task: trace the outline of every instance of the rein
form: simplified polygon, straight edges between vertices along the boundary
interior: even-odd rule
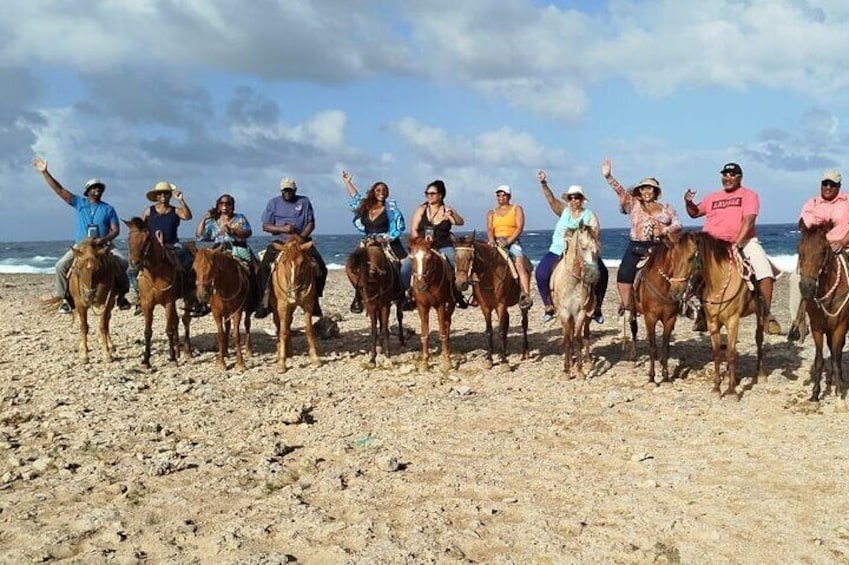
[[[830,312],[824,304],[827,299],[831,304],[835,300],[829,299],[836,291],[840,284],[841,280],[846,280],[849,287],[849,267],[845,255],[841,254],[833,254],[834,259],[837,263],[837,275],[834,283],[828,291],[824,295],[814,298],[814,301],[827,316],[832,317],[837,317],[849,302],[849,292],[848,290],[839,307],[834,312]],[[822,267],[821,267],[817,277],[817,285],[829,262],[825,260]]]

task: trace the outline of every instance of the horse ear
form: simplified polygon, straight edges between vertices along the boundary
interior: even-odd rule
[[[803,219],[799,219],[798,227],[801,233],[806,233],[807,229],[807,227]]]
[[[310,241],[301,243],[299,246],[301,250],[305,251],[313,247],[314,243],[312,240]]]

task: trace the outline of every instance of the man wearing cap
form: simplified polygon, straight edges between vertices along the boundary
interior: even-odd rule
[[[314,212],[309,198],[297,194],[297,185],[293,178],[283,178],[280,183],[281,196],[270,199],[262,215],[262,230],[271,234],[276,241],[285,241],[288,235],[297,235],[309,242],[315,226]],[[255,318],[265,318],[269,313],[269,297],[271,289],[270,278],[272,266],[278,253],[271,243],[266,249],[260,265],[259,284],[262,298],[261,303],[255,314]],[[327,268],[322,257],[313,244],[310,251],[318,267],[316,282],[317,295],[319,299],[323,294],[327,276]],[[321,305],[317,303],[313,316],[322,316]]]
[[[781,327],[770,313],[776,273],[755,234],[755,221],[759,212],[759,197],[753,190],[742,186],[743,171],[739,164],[731,162],[725,165],[720,171],[723,189],[707,194],[699,204],[694,203],[695,190],[690,189],[686,191],[684,197],[687,213],[692,218],[705,217],[703,231],[715,238],[733,244],[750,263],[766,308],[766,327],[768,334],[781,334]],[[702,331],[706,328],[703,324],[703,315],[699,316],[695,330]]]
[[[487,213],[487,234],[489,244],[505,249],[514,260],[521,288],[521,296],[518,304],[521,309],[528,309],[533,305],[530,296],[530,273],[526,265],[520,239],[524,229],[525,221],[523,206],[511,204],[511,188],[507,185],[500,185],[495,189],[496,207]]]
[[[117,251],[111,243],[120,233],[120,224],[114,208],[101,200],[106,185],[98,179],[90,179],[85,185],[82,197],[67,191],[52,175],[48,170],[46,160],[37,155],[33,161],[33,165],[42,175],[48,186],[61,198],[77,211],[77,224],[74,247],[89,236],[96,245],[108,246],[120,265],[116,277],[115,283],[118,291],[117,304],[122,311],[130,307],[125,296],[129,288],[129,283],[126,277],[127,261]],[[56,278],[55,294],[63,300],[58,311],[68,314],[73,310],[67,299],[68,287],[67,277],[74,257],[73,249],[69,249],[55,264]]]

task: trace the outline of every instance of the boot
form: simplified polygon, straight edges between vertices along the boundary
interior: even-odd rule
[[[457,308],[464,309],[468,308],[468,304],[461,292],[455,287],[454,288],[455,301]]]
[[[269,307],[271,286],[270,281],[266,281],[265,284],[260,284],[261,296],[257,307],[254,313],[254,319],[262,319],[268,316],[270,312]]]
[[[357,314],[363,312],[363,306],[361,298],[361,293],[359,288],[355,288],[354,293],[354,297],[349,309],[353,313]]]
[[[411,311],[416,309],[416,304],[412,296],[412,291],[408,289],[405,293],[403,302],[402,303],[402,311]]]

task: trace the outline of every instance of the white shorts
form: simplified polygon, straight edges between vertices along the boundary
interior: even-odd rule
[[[751,265],[757,280],[761,280],[767,278],[776,278],[778,271],[770,261],[767,255],[763,249],[757,237],[747,240],[743,247],[743,253],[749,261]]]

